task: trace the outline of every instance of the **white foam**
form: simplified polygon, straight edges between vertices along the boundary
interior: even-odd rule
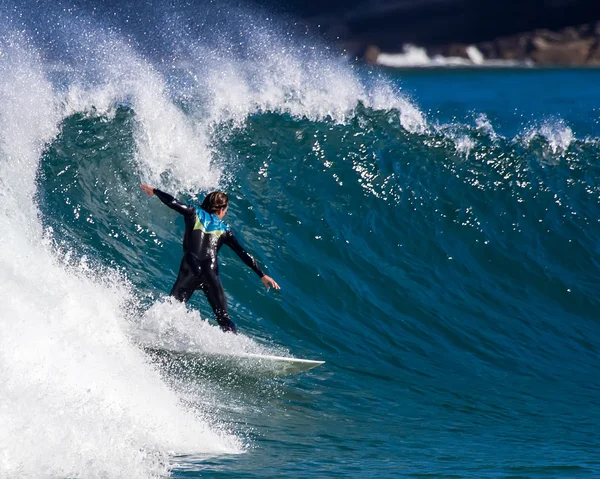
[[[137,153],[135,158],[143,181],[175,193],[183,192],[193,193],[218,186],[222,172],[214,163],[213,146],[215,127],[229,123],[234,127],[242,127],[250,115],[270,111],[318,121],[328,120],[343,123],[354,117],[359,102],[368,107],[381,110],[398,110],[402,127],[411,132],[423,132],[426,127],[425,117],[414,104],[386,81],[376,81],[368,88],[342,57],[321,56],[314,50],[299,52],[270,35],[258,33],[249,47],[252,61],[241,59],[224,45],[222,50],[209,49],[195,43],[177,46],[190,60],[178,62],[178,68],[159,71],[118,36],[86,31],[81,41],[84,54],[93,57],[93,72],[83,75],[72,74],[63,102],[65,115],[76,112],[89,111],[111,116],[115,106],[122,103],[131,106],[135,112]],[[178,82],[182,76],[195,83],[179,93],[186,99],[189,110],[184,113],[166,84]],[[90,68],[88,60],[79,66],[75,57],[75,66],[64,67],[70,70]],[[85,83],[90,75],[95,79],[92,83]]]
[[[157,302],[144,313],[133,333],[143,346],[179,352],[188,352],[238,355],[244,353],[249,353],[271,355],[287,355],[287,351],[281,348],[262,345],[242,334],[224,334],[219,327],[210,323],[201,317],[198,311],[186,308],[184,304],[169,298]]]
[[[530,62],[521,62],[509,60],[498,60],[486,59],[476,46],[472,45],[466,46],[465,51],[468,58],[456,57],[446,57],[439,55],[429,56],[425,48],[409,44],[403,46],[403,53],[380,53],[377,58],[376,63],[379,65],[394,68],[412,68],[416,67],[420,68],[439,67],[503,67],[530,66]]]
[[[485,62],[485,58],[483,55],[476,46],[472,45],[468,45],[470,46],[466,47],[466,51],[467,55],[473,64],[478,65],[483,65]]]
[[[414,104],[387,81],[379,79],[368,86],[343,57],[324,53],[320,46],[298,45],[297,41],[279,37],[251,26],[243,32],[247,43],[242,54],[228,43],[209,48],[201,40],[172,34],[168,23],[163,27],[169,30],[170,50],[177,51],[177,61],[165,68],[166,61],[155,66],[134,48],[130,42],[113,33],[74,22],[64,34],[68,36],[70,57],[63,58],[61,65],[52,65],[53,70],[63,68],[69,78],[64,99],[65,114],[88,111],[111,115],[115,106],[122,103],[131,106],[135,112],[137,153],[135,159],[143,181],[175,193],[184,192],[193,193],[218,187],[223,174],[214,161],[215,130],[222,124],[242,127],[250,115],[268,111],[319,121],[328,120],[341,123],[354,119],[356,106],[360,103],[369,108],[398,111],[402,127],[411,132],[423,132],[426,128],[426,118]],[[158,36],[166,32],[153,32]]]
[[[481,131],[485,134],[493,141],[495,141],[501,137],[495,131],[491,122],[485,114],[481,113],[475,118],[476,128]]]
[[[538,125],[527,128],[523,134],[516,138],[516,141],[522,141],[526,147],[529,147],[536,138],[543,138],[546,144],[540,152],[540,159],[544,161],[556,162],[564,154],[575,139],[573,131],[563,120],[558,119],[556,120],[547,120]]]
[[[469,155],[473,148],[477,147],[477,143],[471,138],[467,135],[457,136],[454,140],[456,148],[456,150],[459,154],[464,155],[465,159],[468,159]]]
[[[207,131],[210,126],[209,122],[195,122],[172,101],[164,78],[156,69],[119,36],[98,31],[84,30],[81,34],[79,48],[84,52],[79,55],[93,56],[93,65],[77,64],[80,60],[76,57],[72,60],[75,64],[75,70],[91,68],[92,72],[73,74],[64,99],[65,115],[83,111],[92,111],[102,115],[113,115],[116,106],[123,104],[132,108],[135,112],[137,153],[135,158],[143,181],[177,191],[194,191],[211,188],[219,184],[220,170],[210,164],[212,152]],[[91,83],[86,81],[91,75],[95,80]]]
[[[269,111],[287,114],[299,118],[308,118],[314,121],[332,120],[336,122],[343,123],[354,117],[356,108],[359,102],[370,108],[390,110],[397,109],[402,119],[402,126],[410,131],[424,129],[425,120],[420,111],[406,98],[384,81],[377,82],[368,88],[343,57],[333,57],[309,48],[304,49],[288,44],[273,36],[262,32],[253,34],[247,53],[251,61],[242,60],[225,46],[221,50],[209,49],[195,44],[187,45],[186,55],[192,58],[203,58],[201,63],[185,62],[185,69],[195,81],[195,85],[189,93],[205,100],[202,112],[204,119],[213,125],[231,121],[235,127],[243,125],[249,115]]]
[[[398,94],[389,84],[383,83],[379,83],[371,95],[369,105],[376,110],[385,110],[396,109],[400,115],[400,123],[405,130],[411,133],[417,133],[422,134],[426,132],[428,127],[426,119],[422,112],[412,103],[406,98]]]
[[[548,142],[554,154],[565,152],[574,140],[573,130],[562,122],[551,124],[546,123],[540,128],[539,132]]]
[[[44,477],[133,478],[159,477],[168,471],[170,453],[234,453],[242,450],[239,440],[233,435],[218,431],[202,418],[201,412],[186,409],[126,335],[125,304],[133,300],[123,279],[108,270],[94,273],[83,261],[69,267],[44,236],[34,201],[36,171],[44,145],[55,135],[64,110],[64,99],[58,96],[45,76],[41,60],[20,34],[3,31],[0,38],[0,229],[3,233],[0,251],[0,427],[0,477],[40,478]]]
[[[424,48],[419,47],[412,45],[405,45],[403,48],[403,53],[392,54],[383,52],[378,55],[376,60],[377,64],[383,66],[401,68],[399,67],[418,66],[431,66],[431,59]]]

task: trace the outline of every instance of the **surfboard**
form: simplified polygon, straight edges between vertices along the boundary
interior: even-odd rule
[[[325,363],[324,361],[305,359],[272,355],[265,355],[253,353],[219,353],[207,351],[175,351],[167,349],[146,347],[146,351],[154,355],[162,356],[167,355],[171,358],[187,365],[213,369],[217,367],[232,369],[245,376],[255,376],[266,378],[282,377],[306,372]]]
[[[283,376],[301,373],[312,369],[325,363],[325,361],[312,360],[289,357],[256,354],[250,353],[244,353],[231,356],[233,357],[245,359],[256,366],[256,365],[273,370],[279,376]]]

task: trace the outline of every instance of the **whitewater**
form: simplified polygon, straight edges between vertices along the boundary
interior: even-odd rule
[[[0,478],[299,477],[592,477],[600,473],[598,454],[600,324],[597,295],[600,262],[599,73],[592,70],[375,71],[364,67],[257,6],[164,3],[131,5],[26,2],[1,2],[0,8]],[[139,189],[146,182],[194,204],[215,188],[229,192],[231,203],[227,219],[241,241],[283,290],[267,292],[253,274],[229,251],[221,252],[221,272],[238,337],[221,333],[203,296],[197,293],[188,308],[167,298],[181,260],[182,219]],[[246,352],[287,355],[327,361],[310,374],[267,381],[214,362],[182,361],[167,351]]]

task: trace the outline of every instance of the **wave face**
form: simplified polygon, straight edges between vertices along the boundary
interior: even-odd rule
[[[147,7],[37,3],[1,6],[0,37],[0,295],[0,477],[199,477],[213,474],[255,477],[392,477],[422,475],[569,477],[599,474],[597,458],[600,327],[596,292],[600,279],[600,188],[597,71],[416,71],[387,77],[359,68],[256,8],[190,7],[165,3]],[[226,219],[238,237],[283,289],[270,293],[226,247],[221,254],[221,272],[233,318],[242,334],[235,336],[218,331],[206,302],[198,293],[187,308],[166,298],[181,259],[182,218],[139,190],[139,182],[148,182],[193,203],[215,188],[228,191],[232,202]],[[266,352],[326,360],[326,364],[308,375],[268,383],[216,364],[177,360],[166,352]]]

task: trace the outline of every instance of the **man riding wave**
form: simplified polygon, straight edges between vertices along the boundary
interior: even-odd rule
[[[177,278],[170,295],[183,302],[187,303],[195,290],[202,289],[214,312],[217,321],[223,331],[237,332],[236,327],[229,317],[224,290],[220,279],[217,255],[222,245],[226,244],[241,258],[243,262],[256,272],[267,289],[280,289],[279,285],[270,277],[264,274],[254,259],[240,244],[229,227],[222,220],[227,212],[229,203],[228,196],[222,192],[212,192],[206,196],[200,208],[182,203],[169,194],[145,184],[140,187],[150,196],[155,195],[166,205],[184,216],[185,222],[185,231],[183,241],[183,256]]]

